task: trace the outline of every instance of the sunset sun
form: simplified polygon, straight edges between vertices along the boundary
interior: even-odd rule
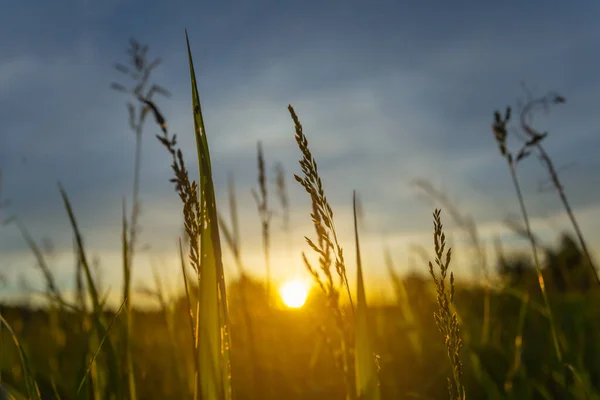
[[[281,298],[283,302],[287,307],[292,308],[299,308],[303,306],[305,302],[308,295],[308,288],[306,284],[301,281],[297,280],[285,282],[280,288],[280,292]]]

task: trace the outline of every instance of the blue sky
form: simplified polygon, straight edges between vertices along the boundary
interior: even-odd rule
[[[56,185],[60,180],[70,195],[91,253],[100,258],[106,285],[117,291],[120,283],[119,236],[122,196],[131,197],[134,138],[127,125],[126,96],[109,89],[110,82],[123,80],[112,64],[126,61],[125,49],[131,36],[150,46],[150,54],[164,60],[153,80],[169,89],[173,97],[158,101],[172,132],[178,133],[191,170],[195,174],[189,80],[183,29],[188,29],[197,70],[220,206],[226,212],[226,176],[233,172],[239,197],[244,258],[249,269],[260,275],[263,270],[260,248],[259,221],[250,191],[256,184],[256,141],[262,140],[269,167],[280,160],[290,175],[300,169],[287,104],[295,105],[316,158],[347,254],[352,254],[351,190],[360,192],[366,217],[363,239],[369,269],[367,280],[380,281],[385,277],[381,254],[384,241],[391,248],[399,268],[405,268],[410,243],[429,245],[432,205],[421,198],[409,182],[423,177],[447,192],[460,208],[475,218],[485,240],[499,235],[515,245],[501,220],[519,211],[508,173],[491,134],[492,112],[524,97],[522,81],[539,96],[555,89],[567,98],[567,103],[536,119],[541,129],[551,129],[546,148],[560,167],[570,197],[593,249],[600,238],[598,223],[600,190],[597,97],[600,87],[597,18],[600,6],[593,2],[535,5],[523,2],[414,2],[409,6],[390,1],[336,2],[244,1],[202,5],[198,2],[86,1],[12,2],[0,16],[0,47],[0,167],[4,175],[4,195],[13,202],[3,216],[16,214],[38,240],[51,238],[55,249],[52,264],[62,285],[68,287],[72,280],[71,234]],[[143,206],[142,241],[152,246],[136,263],[135,279],[144,281],[153,261],[174,284],[180,280],[174,265],[176,240],[181,229],[180,206],[170,184],[169,158],[154,137],[159,130],[149,123],[144,134],[141,189]],[[521,172],[527,202],[539,232],[552,241],[558,229],[568,227],[556,195],[537,190],[546,173],[534,158],[524,163]],[[304,273],[297,254],[306,247],[302,236],[311,234],[307,197],[290,179],[294,256],[289,259],[280,233],[274,243],[275,274],[280,278]],[[32,258],[14,225],[0,227],[0,270],[14,282],[21,273],[35,285],[41,283]],[[466,275],[471,268],[459,257],[454,268]],[[459,252],[464,243],[457,234],[453,243]]]

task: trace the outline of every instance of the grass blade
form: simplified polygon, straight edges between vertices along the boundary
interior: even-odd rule
[[[63,188],[59,183],[59,189],[69,218],[73,229],[80,258],[87,282],[87,286],[93,306],[93,321],[97,334],[97,338],[103,338],[108,334],[102,322],[102,313],[103,307],[98,292],[84,248],[83,244],[83,240],[80,232],[68,196]],[[109,381],[107,387],[111,388],[120,394],[119,381],[117,376],[118,370],[118,365],[115,352],[110,340],[107,337],[107,342],[105,347],[107,354],[108,367],[107,365]]]
[[[104,343],[107,338],[110,331],[115,321],[116,321],[123,309],[126,304],[126,300],[124,300],[109,325],[104,336],[102,338],[94,354],[90,360],[87,367],[83,377],[78,387],[77,394],[79,395],[86,381],[91,368]]]
[[[26,355],[16,335],[8,323],[1,314],[0,316],[0,320],[3,326],[7,329],[13,340],[18,350],[21,362],[21,364],[25,380],[26,388],[29,399],[41,399],[41,395],[38,387],[32,372]]]
[[[189,61],[192,90],[192,101],[199,170],[201,218],[200,225],[201,261],[200,282],[200,305],[199,324],[201,328],[198,332],[199,382],[200,393],[203,400],[222,399],[230,399],[232,395],[230,378],[230,350],[226,293],[219,235],[218,218],[213,183],[209,150],[205,130],[188,36],[186,30],[186,38]]]
[[[357,290],[356,313],[356,332],[355,353],[356,391],[359,399],[364,400],[380,400],[380,394],[379,385],[377,375],[377,367],[372,347],[369,329],[368,312],[363,278],[359,239],[357,218],[356,195],[354,191],[353,196],[353,207],[357,265]]]
[[[137,399],[136,390],[131,347],[132,318],[130,297],[131,277],[131,258],[130,256],[133,252],[131,247],[132,245],[128,239],[128,226],[127,222],[125,200],[123,200],[122,223],[122,244],[124,281],[123,288],[123,303],[125,306],[126,318],[126,322],[124,338],[125,344],[126,368],[128,380],[129,399]]]
[[[179,239],[179,251],[180,261],[184,285],[187,304],[187,309],[186,309],[189,319],[191,335],[192,355],[196,353],[196,342],[197,344],[196,332],[194,324],[194,318],[189,291],[188,281],[187,277],[185,259],[184,260],[183,249],[181,239]],[[198,376],[199,370],[198,359],[195,355],[193,356],[194,366],[194,370],[195,376]],[[197,398],[197,393],[195,392],[193,398]],[[196,391],[198,389],[193,389]]]

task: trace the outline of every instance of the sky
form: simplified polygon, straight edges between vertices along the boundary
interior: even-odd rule
[[[291,176],[301,171],[288,104],[295,106],[319,167],[352,275],[355,269],[352,217],[352,190],[358,191],[365,217],[361,232],[367,286],[387,288],[389,284],[383,260],[383,247],[389,247],[399,272],[427,269],[421,258],[410,264],[411,245],[423,245],[432,253],[431,216],[435,204],[423,197],[411,182],[423,178],[444,192],[463,212],[472,216],[487,247],[498,236],[508,249],[526,245],[505,227],[504,218],[520,213],[510,178],[491,131],[492,113],[527,97],[523,84],[537,97],[557,90],[568,102],[536,115],[535,126],[550,133],[544,145],[556,163],[583,231],[595,253],[600,242],[599,115],[596,110],[600,84],[598,75],[600,27],[597,23],[600,7],[596,2],[545,2],[544,6],[523,2],[460,2],[308,1],[167,2],[127,0],[45,2],[24,0],[9,3],[0,19],[0,141],[0,169],[3,173],[2,196],[11,202],[1,211],[3,219],[15,215],[37,241],[53,243],[49,263],[65,291],[73,287],[72,233],[56,184],[60,181],[70,197],[89,251],[101,265],[103,285],[118,294],[121,280],[120,231],[122,200],[131,203],[134,137],[128,126],[127,95],[111,90],[111,82],[128,83],[113,65],[128,62],[125,50],[131,37],[149,46],[149,56],[163,59],[151,80],[172,92],[172,97],[156,99],[171,131],[178,134],[191,174],[196,174],[190,89],[184,29],[189,31],[212,160],[219,209],[227,216],[227,176],[234,176],[238,199],[244,264],[256,277],[264,274],[259,220],[251,190],[257,186],[256,147],[262,141],[271,182],[276,161],[285,165],[291,201],[291,252],[281,228],[280,210],[273,196],[273,276],[280,281],[296,276],[308,279],[299,252],[309,250],[303,236],[312,236],[309,199]],[[134,275],[137,286],[147,283],[153,264],[174,288],[181,280],[177,267],[177,238],[182,228],[181,207],[172,186],[169,156],[154,137],[160,130],[148,122],[143,135],[141,183],[141,242],[148,246],[137,258]],[[535,231],[551,244],[568,224],[556,193],[539,189],[547,173],[533,157],[518,168]],[[3,295],[18,295],[24,278],[35,289],[44,285],[33,257],[14,223],[0,227],[0,271],[9,281]],[[473,274],[467,244],[448,215],[442,214],[458,256],[453,267],[459,277]],[[228,251],[224,255],[227,278],[237,276]]]

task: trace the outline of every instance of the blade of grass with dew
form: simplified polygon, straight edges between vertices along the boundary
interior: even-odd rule
[[[353,196],[353,203],[354,225],[356,250],[357,268],[357,290],[356,313],[356,334],[355,349],[356,357],[355,361],[356,385],[356,391],[359,399],[364,400],[380,400],[380,393],[377,372],[377,367],[372,347],[369,329],[368,312],[363,277],[358,230],[356,202],[356,194],[354,191]]]
[[[86,277],[88,291],[92,302],[93,310],[93,322],[96,329],[97,338],[102,338],[106,336],[107,332],[102,322],[102,312],[103,308],[101,304],[97,288],[94,281],[89,263],[86,256],[82,237],[77,224],[71,204],[65,191],[59,182],[59,190],[63,200],[75,237],[80,258]],[[119,382],[117,375],[118,369],[118,365],[116,355],[110,339],[107,337],[105,349],[106,349],[108,366],[107,365],[109,382],[107,387],[115,389],[118,399],[121,392]]]
[[[41,399],[41,395],[38,387],[32,372],[26,355],[16,335],[7,321],[0,314],[0,321],[4,327],[6,327],[14,342],[18,350],[21,362],[21,366],[23,371],[27,393],[29,399]]]
[[[77,392],[78,396],[85,383],[90,370],[103,345],[106,340],[111,329],[114,323],[117,319],[123,310],[126,303],[126,298],[121,304],[115,315],[111,321],[94,354],[90,360],[87,367],[83,377],[78,387]]]
[[[199,166],[201,219],[200,224],[201,261],[200,282],[200,324],[202,328],[198,333],[199,381],[200,393],[203,400],[224,399],[231,399],[230,346],[226,294],[218,226],[218,217],[216,205],[209,150],[202,114],[188,35],[186,30],[186,39],[191,77],[194,124]]]

